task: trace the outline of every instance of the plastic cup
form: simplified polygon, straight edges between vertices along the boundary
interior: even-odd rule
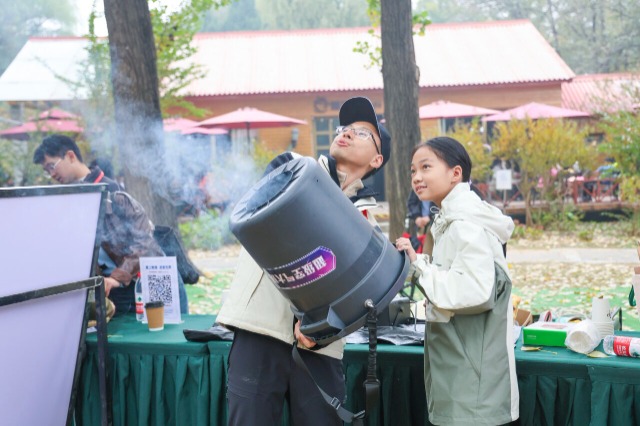
[[[149,331],[160,331],[164,329],[164,303],[161,301],[152,301],[145,304],[145,308],[146,312]]]

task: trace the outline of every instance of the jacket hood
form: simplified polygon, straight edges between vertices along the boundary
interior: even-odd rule
[[[347,178],[347,174],[337,170],[337,166],[336,161],[333,157],[321,155],[318,159],[319,164],[323,167],[334,181],[342,190],[345,195],[350,199],[352,203],[356,203],[362,200],[368,200],[368,202],[372,202],[374,207],[377,204],[374,197],[379,194],[365,185],[362,179],[355,179],[350,185],[343,189],[343,185]]]
[[[444,231],[450,223],[456,220],[465,220],[476,224],[495,235],[502,245],[506,243],[510,237],[514,229],[514,225],[513,221],[510,217],[505,215],[497,208],[480,199],[478,195],[470,189],[470,184],[465,181],[456,185],[445,198],[442,203],[440,211],[434,220],[433,228],[434,236]]]

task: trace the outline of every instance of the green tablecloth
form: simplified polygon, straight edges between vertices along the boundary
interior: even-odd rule
[[[520,418],[523,425],[542,425],[546,424],[565,425],[640,425],[640,359],[623,357],[591,358],[585,355],[576,353],[564,348],[544,347],[544,351],[536,352],[526,352],[521,350],[522,344],[520,341],[516,348],[516,370],[518,375],[520,394]],[[620,334],[640,337],[640,333],[630,332],[620,332]],[[597,349],[603,352],[602,345]]]
[[[224,425],[226,417],[225,389],[227,359],[231,342],[196,343],[185,341],[182,329],[209,329],[216,317],[191,315],[180,325],[166,325],[164,331],[152,333],[132,317],[116,318],[109,323],[109,368],[113,399],[114,425]],[[544,348],[557,353],[520,351],[520,343],[516,349],[516,367],[519,378],[521,425],[565,424],[582,425],[611,425],[640,424],[640,359],[616,357],[592,358],[560,348]],[[378,376],[381,382],[381,403],[377,412],[372,414],[371,425],[428,425],[423,380],[423,348],[418,346],[394,346],[380,344],[378,348]],[[99,401],[97,371],[96,336],[90,334],[87,338],[87,356],[84,361],[80,383],[78,407],[85,425],[99,425]],[[347,385],[347,408],[358,411],[364,408],[363,382],[366,376],[368,345],[347,345],[344,362]]]
[[[109,370],[113,399],[113,411],[114,425],[207,425],[224,424],[225,416],[225,362],[216,356],[212,357],[206,344],[187,342],[182,331],[186,328],[197,329],[207,329],[213,324],[214,316],[186,316],[183,325],[165,325],[165,330],[158,332],[149,332],[146,325],[137,322],[133,316],[115,318],[108,324],[109,342]],[[87,356],[83,364],[79,393],[79,400],[83,423],[87,425],[98,425],[100,420],[97,366],[97,345],[96,334],[87,336]],[[219,342],[220,350],[229,350],[230,342]]]

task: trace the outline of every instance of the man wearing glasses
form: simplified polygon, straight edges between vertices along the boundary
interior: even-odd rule
[[[293,315],[289,303],[247,252],[242,249],[229,295],[217,317],[218,322],[235,331],[234,341],[229,356],[227,399],[228,403],[228,424],[235,426],[274,425],[280,423],[283,405],[287,400],[293,426],[312,426],[343,425],[335,409],[325,402],[311,377],[296,365],[291,355],[292,343],[297,340],[301,355],[320,387],[332,396],[344,402],[345,388],[342,361],[344,339],[320,348],[312,341],[299,333],[299,323]],[[390,136],[379,123],[373,106],[367,98],[358,97],[347,100],[342,106],[339,113],[340,124],[327,157],[321,156],[318,161],[344,193],[374,226],[378,224],[368,210],[376,206],[375,193],[361,181],[381,169],[390,157]],[[278,156],[268,166],[265,174],[299,155],[288,152]]]
[[[33,163],[41,165],[46,173],[61,184],[83,183],[88,184],[107,184],[108,195],[104,218],[98,229],[98,237],[101,241],[100,248],[100,259],[106,259],[107,263],[100,265],[105,284],[105,292],[116,307],[116,314],[135,312],[134,281],[139,271],[139,258],[149,256],[164,256],[163,251],[153,237],[153,226],[142,206],[128,194],[122,191],[117,183],[105,176],[104,172],[97,166],[91,169],[83,163],[81,152],[73,140],[66,136],[57,134],[46,137],[34,152]],[[182,279],[178,275],[180,295],[181,313],[188,313],[188,302]]]

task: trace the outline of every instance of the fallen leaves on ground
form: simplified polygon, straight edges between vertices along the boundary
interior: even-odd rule
[[[510,248],[527,249],[570,248],[627,248],[636,247],[638,236],[633,236],[634,231],[628,221],[622,221],[620,222],[581,222],[573,224],[571,229],[564,231],[549,229],[539,230],[541,231],[529,234],[531,238],[512,238],[508,243]]]
[[[210,279],[204,274],[196,284],[186,286],[189,303],[189,308],[190,314],[217,314],[220,308],[222,299],[222,294],[223,290],[228,288],[232,280],[234,271],[217,271],[211,275]]]
[[[640,330],[640,322],[636,308],[629,306],[628,299],[633,271],[633,265],[622,264],[564,263],[523,263],[509,265],[513,286],[513,292],[522,298],[519,308],[528,310],[535,315],[548,309],[553,311],[555,317],[577,313],[589,316],[593,298],[601,296],[610,298],[612,307],[621,307],[623,314],[623,328]]]
[[[624,329],[640,330],[640,321],[636,309],[629,306],[628,297],[634,265],[628,264],[572,263],[513,263],[509,265],[513,283],[513,293],[523,298],[519,308],[528,310],[535,315],[549,309],[557,316],[578,313],[589,316],[593,297],[603,296],[611,298],[611,307],[621,307]],[[589,248],[627,248],[636,247],[637,238],[630,236],[628,224],[612,222],[587,222],[578,224],[573,232],[545,231],[536,239],[516,239],[509,242],[509,248],[532,249],[584,247]],[[223,290],[230,285],[234,271],[203,271],[203,276],[198,283],[187,287],[191,313],[216,314],[219,310]],[[240,244],[225,246],[215,252],[189,251],[191,259],[199,257],[237,257],[240,251]],[[583,240],[578,236],[586,230],[591,230],[593,238],[590,242]]]

